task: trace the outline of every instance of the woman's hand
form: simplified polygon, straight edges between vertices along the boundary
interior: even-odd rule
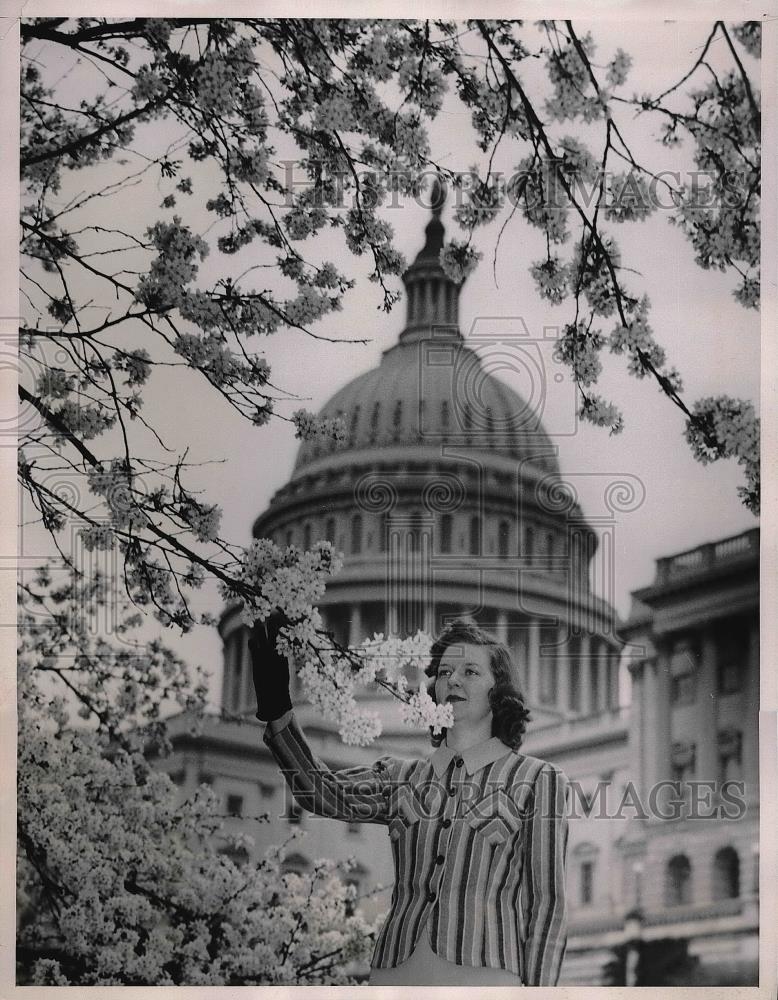
[[[258,706],[256,717],[261,721],[267,722],[279,718],[292,708],[289,690],[290,676],[287,657],[276,651],[276,641],[280,628],[290,623],[285,615],[277,611],[264,622],[256,622],[251,631],[249,641],[249,648],[251,656],[253,681]]]

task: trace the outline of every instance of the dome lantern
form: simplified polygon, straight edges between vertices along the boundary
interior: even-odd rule
[[[406,325],[399,339],[402,344],[427,338],[433,328],[450,330],[452,336],[458,337],[458,301],[461,284],[448,277],[440,264],[440,253],[444,245],[445,230],[441,218],[442,211],[446,198],[445,189],[437,176],[433,183],[430,202],[432,216],[425,229],[425,244],[403,276],[407,301]]]

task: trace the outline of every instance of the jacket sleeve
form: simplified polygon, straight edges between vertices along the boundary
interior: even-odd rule
[[[288,712],[285,716],[266,727],[263,739],[275,759],[296,802],[304,809],[316,815],[352,822],[387,824],[389,820],[389,802],[395,759],[390,757],[383,758],[370,766],[360,766],[339,770],[332,770],[313,753],[292,712]]]
[[[524,938],[524,954],[525,986],[556,986],[567,943],[567,912],[565,892],[565,870],[568,833],[567,811],[570,789],[568,780],[561,769],[546,763],[538,774],[534,787],[533,801],[527,827],[524,870],[522,876],[522,908],[526,922],[526,934]]]

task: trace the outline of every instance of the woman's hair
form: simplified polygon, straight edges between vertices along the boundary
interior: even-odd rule
[[[531,714],[525,705],[523,695],[513,681],[511,655],[507,647],[493,636],[472,622],[465,619],[457,619],[449,624],[431,647],[431,660],[425,672],[433,680],[427,691],[435,701],[435,683],[441,658],[450,646],[467,644],[488,647],[490,651],[490,666],[495,683],[488,695],[492,714],[492,734],[514,749],[520,746]],[[438,746],[444,741],[446,729],[437,735],[431,734],[431,740],[434,746]]]

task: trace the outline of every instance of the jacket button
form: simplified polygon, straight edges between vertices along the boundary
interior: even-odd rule
[[[448,794],[453,797],[456,793],[456,788],[452,787],[448,789]]]
[[[428,901],[432,903],[436,900],[436,893],[434,892],[429,892],[428,895]]]
[[[442,821],[442,827],[447,829],[451,826],[452,822],[450,818],[447,818]]]
[[[455,760],[455,765],[458,767],[462,767],[464,763],[464,761],[462,757],[457,757]]]
[[[435,859],[435,864],[437,865],[441,865],[443,864],[445,860],[445,856],[443,854],[439,854]]]

